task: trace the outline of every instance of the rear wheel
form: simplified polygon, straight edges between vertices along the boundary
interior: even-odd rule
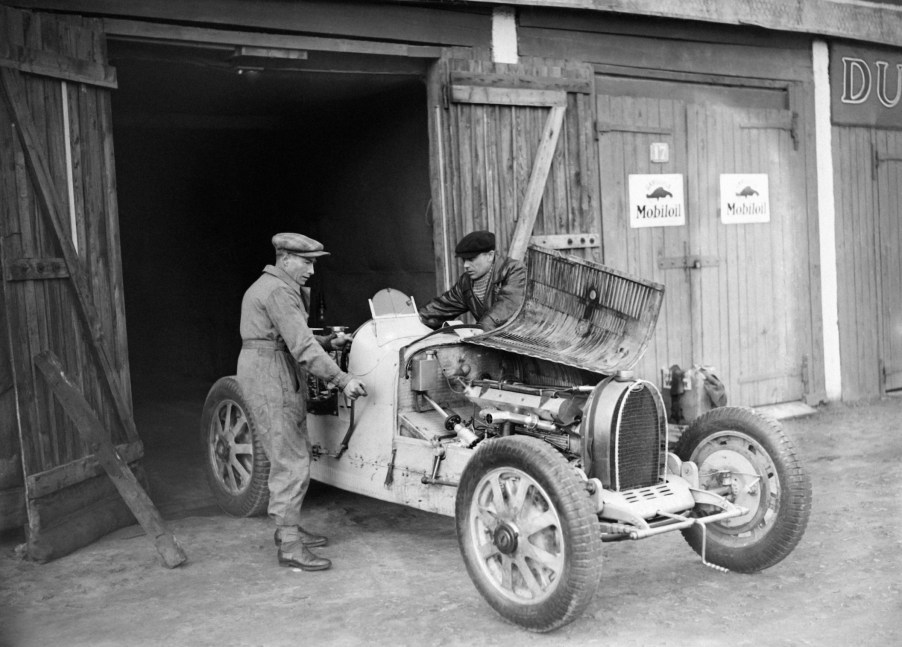
[[[240,385],[234,377],[223,377],[215,383],[207,396],[202,415],[201,432],[205,458],[205,471],[209,485],[220,507],[230,515],[244,517],[259,515],[266,511],[269,497],[268,480],[270,465],[258,437],[255,421],[245,400]]]
[[[582,613],[595,593],[601,573],[601,542],[597,516],[582,480],[558,452],[542,441],[523,437],[509,437],[487,441],[480,446],[465,467],[456,499],[456,520],[459,545],[468,572],[476,587],[490,605],[505,619],[532,631],[550,631],[570,622]]]
[[[692,423],[680,438],[675,452],[682,460],[694,462],[698,467],[701,488],[715,491],[732,502],[749,510],[745,515],[710,524],[706,528],[707,532],[705,556],[710,562],[734,571],[749,573],[765,569],[781,561],[794,549],[804,534],[811,508],[811,485],[790,441],[779,423],[749,409],[734,407],[712,409]],[[684,537],[697,553],[703,554],[703,531],[697,525],[683,531]],[[715,511],[700,504],[695,510],[698,517]]]

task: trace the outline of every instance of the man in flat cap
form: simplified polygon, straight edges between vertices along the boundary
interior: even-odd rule
[[[480,327],[487,331],[498,327],[507,321],[517,312],[525,297],[526,279],[526,268],[523,263],[503,256],[496,249],[495,236],[491,231],[479,230],[467,234],[456,244],[455,255],[464,260],[464,272],[456,284],[448,291],[432,300],[419,310],[420,320],[429,327],[437,329],[445,322],[456,318],[468,312],[472,314]]]
[[[279,233],[271,239],[276,251],[276,263],[264,268],[262,276],[251,285],[242,299],[240,325],[242,348],[238,359],[237,376],[257,424],[257,430],[270,464],[268,485],[270,494],[268,512],[276,524],[275,539],[279,564],[313,571],[329,569],[331,561],[309,551],[311,547],[326,545],[328,538],[305,531],[300,525],[302,504],[310,481],[310,445],[306,424],[307,372],[339,388],[352,400],[366,395],[365,384],[341,370],[326,351],[348,344],[348,336],[315,336],[307,325],[308,307],[303,287],[313,274],[316,259],[327,254],[320,243],[304,235],[293,233]]]

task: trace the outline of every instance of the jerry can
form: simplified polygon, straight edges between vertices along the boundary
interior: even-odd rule
[[[714,367],[695,365],[684,372],[684,383],[686,387],[680,397],[680,407],[683,418],[687,424],[691,422],[701,415],[714,408],[727,405],[727,398],[723,384],[714,372]]]

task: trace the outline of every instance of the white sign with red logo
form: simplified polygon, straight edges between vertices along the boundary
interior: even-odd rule
[[[682,174],[658,174],[654,175],[638,174],[630,174],[629,179],[630,228],[676,226],[685,225],[685,206]]]
[[[720,174],[720,201],[721,221],[725,224],[765,223],[770,221],[768,184],[768,174]]]

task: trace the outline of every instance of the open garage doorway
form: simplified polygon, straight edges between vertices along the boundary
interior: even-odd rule
[[[426,60],[353,54],[196,46],[110,40],[109,55],[120,82],[112,104],[129,354],[136,421],[143,442],[152,496],[166,517],[206,508],[213,502],[203,478],[199,422],[206,391],[218,377],[233,374],[240,345],[238,326],[242,293],[274,259],[270,238],[280,231],[298,231],[320,240],[333,255],[320,260],[312,282],[311,326],[344,325],[353,330],[369,317],[368,298],[381,288],[394,287],[424,302],[434,294],[435,278],[430,203],[426,91]]]

